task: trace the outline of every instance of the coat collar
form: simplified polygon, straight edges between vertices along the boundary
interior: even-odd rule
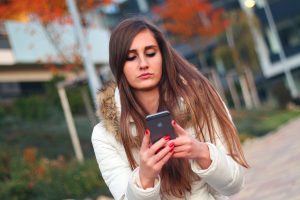
[[[97,113],[98,116],[102,122],[104,127],[111,133],[114,135],[117,140],[121,142],[121,137],[119,133],[119,125],[120,121],[121,107],[119,91],[117,87],[115,82],[109,82],[105,87],[98,92],[97,97],[98,106]],[[191,122],[191,120],[190,116],[185,108],[183,101],[183,99],[181,99],[181,109],[175,112],[177,117],[177,121],[184,127],[189,126]],[[128,121],[134,123],[133,119],[131,117]]]
[[[119,91],[114,82],[109,82],[105,87],[98,92],[97,99],[98,105],[97,114],[106,129],[115,136],[118,141],[122,141],[119,133],[119,125],[120,119],[121,105],[120,100]]]

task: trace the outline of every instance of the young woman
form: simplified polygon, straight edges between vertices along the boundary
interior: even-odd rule
[[[193,66],[184,59],[172,48],[159,29],[145,19],[137,17],[125,20],[118,25],[112,33],[109,46],[110,66],[116,82],[110,84],[99,93],[99,113],[101,121],[93,130],[92,141],[96,157],[102,176],[115,199],[145,200],[174,199],[206,200],[217,199],[222,199],[239,191],[243,184],[243,169],[248,167],[242,151],[237,132],[229,113],[220,97],[205,77]],[[146,127],[145,116],[164,110],[170,111],[173,117],[172,125],[177,135],[176,139],[171,139],[167,136],[162,138],[153,144],[149,141],[151,133]]]

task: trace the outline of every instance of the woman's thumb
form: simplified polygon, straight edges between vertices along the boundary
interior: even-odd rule
[[[175,120],[171,120],[173,121],[171,122],[175,132],[176,132],[178,136],[183,135],[187,134],[186,133],[184,129],[178,124],[177,124]]]

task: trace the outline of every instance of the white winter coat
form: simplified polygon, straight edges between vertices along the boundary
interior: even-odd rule
[[[101,99],[102,106],[101,115],[102,121],[94,127],[92,135],[92,142],[96,157],[102,176],[113,196],[117,200],[161,200],[165,199],[172,200],[179,199],[171,196],[162,198],[160,194],[160,177],[158,177],[153,188],[144,189],[140,186],[139,177],[139,167],[132,171],[128,162],[124,148],[121,143],[116,131],[116,118],[119,117],[120,109],[120,102],[118,90],[111,86],[103,92],[105,99]],[[237,193],[242,188],[244,176],[243,168],[228,155],[224,146],[219,139],[215,145],[207,141],[212,162],[208,169],[202,170],[197,163],[190,159],[192,171],[200,177],[200,181],[195,181],[192,185],[192,193],[185,193],[185,199],[194,200],[201,200],[228,199],[227,196]],[[139,165],[138,149],[134,149],[133,152],[134,157]],[[194,131],[190,127],[187,131],[194,135]],[[215,127],[217,131],[221,130]]]

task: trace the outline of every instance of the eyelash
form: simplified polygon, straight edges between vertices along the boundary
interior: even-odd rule
[[[130,57],[127,57],[126,60],[128,61],[132,61],[138,56],[134,56]]]
[[[149,57],[154,57],[156,54],[156,52],[152,52],[154,53],[151,53],[145,54]]]
[[[126,59],[127,61],[131,61],[135,60],[137,56],[135,56],[129,57],[129,55]],[[154,53],[147,53],[146,56],[149,57],[154,57],[156,54],[156,52],[152,52]]]

